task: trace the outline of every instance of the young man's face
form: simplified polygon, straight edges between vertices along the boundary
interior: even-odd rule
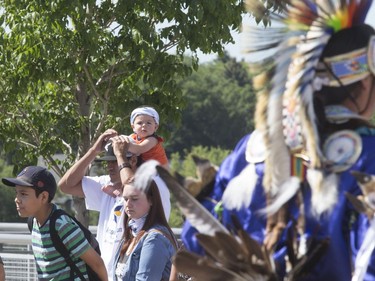
[[[39,210],[42,205],[42,194],[39,195],[39,197],[36,197],[36,193],[34,189],[30,187],[24,186],[18,186],[18,184],[15,188],[16,190],[16,194],[15,201],[17,209],[17,211],[20,217],[24,217],[35,216],[35,215]]]

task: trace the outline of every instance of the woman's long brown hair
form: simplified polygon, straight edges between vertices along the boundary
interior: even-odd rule
[[[136,237],[133,237],[131,231],[130,227],[128,227],[128,223],[130,219],[129,217],[125,212],[124,225],[124,236],[125,242],[121,250],[121,256],[123,256],[129,248],[130,243],[135,239],[135,245],[140,240],[145,233],[155,225],[161,225],[167,228],[170,236],[175,243],[174,247],[177,248],[176,240],[172,230],[169,225],[166,219],[158,187],[156,183],[152,180],[149,187],[145,191],[147,199],[151,202],[151,207],[146,219],[143,227]]]

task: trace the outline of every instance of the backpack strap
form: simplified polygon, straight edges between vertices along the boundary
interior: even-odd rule
[[[56,209],[52,214],[50,218],[50,234],[52,242],[57,251],[59,252],[71,269],[71,276],[73,272],[75,272],[81,280],[85,281],[84,275],[82,273],[76,265],[72,259],[68,250],[61,239],[57,232],[55,225],[58,218],[63,215],[67,215],[75,221],[75,218],[74,218],[61,209]],[[73,278],[72,275],[71,278]]]
[[[33,226],[33,221],[34,217],[28,217],[27,222],[28,228],[31,234]]]

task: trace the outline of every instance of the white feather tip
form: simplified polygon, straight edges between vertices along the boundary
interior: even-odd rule
[[[240,174],[233,178],[228,184],[225,190],[222,198],[223,204],[226,209],[233,210],[233,209],[240,210],[241,208],[248,207],[250,204],[253,192],[257,182],[258,177],[256,173],[255,166],[254,164],[250,163],[242,170]]]
[[[300,181],[298,177],[291,177],[281,185],[275,196],[273,201],[270,205],[263,209],[258,212],[259,214],[264,215],[271,215],[275,213],[287,202],[298,192],[300,185]]]
[[[323,177],[323,171],[318,170],[307,169],[307,179],[310,185],[312,194],[311,198],[312,210],[313,215],[317,217],[321,216],[324,213],[330,213],[337,201],[338,194],[337,190],[338,180],[338,176],[335,174],[331,174],[327,176]]]
[[[135,178],[134,182],[134,186],[139,189],[143,190],[143,191],[147,189],[153,179],[157,174],[156,166],[160,165],[159,161],[153,160],[149,160],[145,162],[137,169],[137,170],[134,177]]]

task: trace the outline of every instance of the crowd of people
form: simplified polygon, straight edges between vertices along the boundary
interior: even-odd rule
[[[280,57],[274,56],[276,67],[269,69],[270,85],[263,81],[260,88],[267,97],[258,102],[256,120],[257,129],[240,140],[237,146],[221,165],[216,177],[212,193],[201,202],[221,223],[234,232],[239,225],[273,256],[275,274],[281,280],[287,280],[294,268],[299,267],[298,280],[375,281],[375,230],[372,175],[375,175],[375,126],[369,121],[375,112],[375,29],[362,22],[372,1],[340,1],[342,6],[323,6],[332,12],[321,14],[323,4],[314,6],[318,1],[308,5],[305,1],[298,8],[289,10],[289,24],[296,17],[304,24],[292,27],[294,32],[299,28],[303,31],[281,43]],[[153,107],[139,107],[131,113],[130,121],[134,134],[125,136],[111,128],[105,131],[83,157],[76,162],[57,183],[47,169],[36,166],[25,167],[16,178],[2,178],[3,183],[16,189],[16,206],[20,217],[33,217],[32,243],[39,280],[80,280],[88,277],[87,265],[94,270],[101,280],[178,280],[179,277],[172,261],[179,248],[178,242],[168,223],[171,210],[170,195],[168,188],[155,169],[156,164],[168,168],[168,161],[162,144],[163,139],[155,133],[159,125],[159,115]],[[85,199],[87,209],[99,212],[97,234],[101,255],[97,253],[87,241],[78,225],[68,216],[61,215],[56,221],[56,229],[79,269],[78,273],[70,270],[69,265],[56,251],[51,239],[49,218],[58,208],[52,201],[58,188],[65,193]],[[182,240],[185,248],[200,255],[207,255],[196,238],[197,228],[187,220],[183,225]],[[93,161],[106,161],[108,174],[101,176],[86,176]],[[340,24],[327,18],[327,14],[334,19],[336,11]]]
[[[173,280],[172,267],[172,257],[178,248],[175,236],[168,224],[171,208],[169,189],[158,175],[154,167],[146,186],[134,188],[136,171],[141,163],[151,158],[142,158],[144,152],[151,150],[163,141],[155,133],[159,119],[156,109],[148,107],[142,107],[134,110],[131,116],[131,124],[136,123],[134,130],[138,137],[120,135],[113,129],[106,130],[82,158],[73,165],[63,176],[57,184],[53,176],[47,169],[37,166],[26,167],[14,178],[2,178],[3,183],[16,189],[16,206],[20,217],[33,217],[32,234],[32,243],[39,280],[80,280],[89,278],[86,265],[93,269],[101,280]],[[62,255],[57,254],[50,235],[50,217],[58,208],[52,201],[58,187],[65,193],[85,199],[87,209],[99,211],[97,238],[101,252],[100,257],[87,241],[78,225],[68,216],[62,215],[56,220],[55,227],[59,236],[68,250],[73,261],[81,273],[73,271]],[[87,172],[93,161],[106,161],[108,175],[88,177]],[[160,155],[166,154],[160,145],[155,151],[155,159],[160,160]],[[104,156],[98,157],[104,151]],[[133,140],[139,141],[138,145]]]

